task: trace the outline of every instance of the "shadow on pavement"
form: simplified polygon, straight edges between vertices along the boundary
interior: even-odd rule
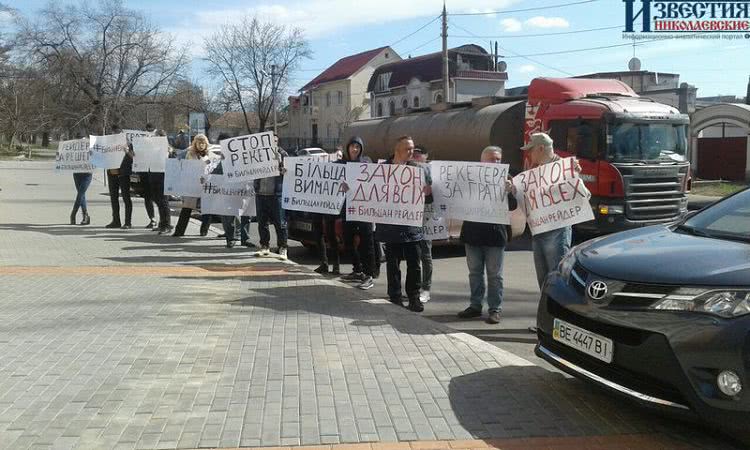
[[[738,449],[732,442],[694,422],[670,417],[635,405],[575,379],[535,366],[505,366],[481,371],[453,378],[449,385],[449,397],[451,406],[460,424],[476,438],[485,439],[491,438],[584,436],[652,433],[666,436],[673,444],[657,448]],[[712,433],[716,438],[709,437]]]

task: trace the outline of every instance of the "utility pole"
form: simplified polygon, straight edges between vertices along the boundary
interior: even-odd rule
[[[276,65],[272,63],[271,68],[272,94],[271,106],[273,113],[274,135],[277,135],[277,119],[275,103],[276,93],[276,84],[275,80],[276,74]]]
[[[442,13],[442,38],[443,74],[443,98],[445,102],[450,102],[449,89],[449,64],[447,40],[448,35],[447,32],[448,28],[447,23],[447,15],[445,1]]]

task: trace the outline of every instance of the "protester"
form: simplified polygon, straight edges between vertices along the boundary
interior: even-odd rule
[[[107,182],[109,193],[112,215],[112,221],[104,227],[110,229],[121,228],[122,224],[120,216],[120,211],[119,198],[121,189],[120,182],[120,168],[116,169],[109,169],[106,171],[107,175]],[[118,125],[112,125],[112,134],[120,134],[122,131]],[[125,162],[126,154],[125,154],[121,163],[121,165]],[[130,199],[128,189],[128,200]]]
[[[571,247],[572,235],[572,225],[538,234],[532,237],[532,246],[535,268],[538,284],[541,289],[548,274],[556,269],[563,257]],[[534,133],[527,144],[520,148],[526,152],[532,169],[562,159],[553,151],[553,141],[546,133]],[[580,173],[580,165],[576,161],[576,171]],[[529,327],[529,332],[536,332],[536,327]]]
[[[488,309],[487,323],[497,325],[500,321],[500,316],[503,298],[503,266],[505,246],[511,235],[510,226],[502,224],[486,223],[463,221],[460,237],[465,246],[466,259],[469,272],[470,298],[470,306],[458,314],[458,318],[467,319],[481,317],[485,292]],[[494,146],[488,146],[482,151],[480,161],[484,163],[493,163],[498,164],[502,162],[502,148]],[[516,209],[517,204],[513,195],[511,182],[506,180],[506,190],[510,210]],[[488,279],[485,285],[485,271]]]
[[[164,172],[150,172],[148,187],[150,191],[150,196],[154,203],[156,204],[159,216],[159,222],[157,227],[154,227],[154,231],[158,231],[161,234],[167,234],[171,233],[173,229],[171,225],[171,215],[167,197],[164,193],[164,182],[165,176]],[[165,130],[160,130],[156,132],[156,136],[166,136]],[[171,154],[174,152],[170,146],[169,153]]]
[[[155,217],[154,205],[155,201],[152,194],[153,190],[151,186],[151,172],[136,172],[143,188],[143,193],[144,205],[150,222],[143,228],[147,229],[158,230],[157,224],[154,219]],[[145,130],[153,134],[155,129],[151,123],[146,123]]]
[[[424,240],[423,230],[422,226],[410,226],[379,223],[377,227],[376,234],[378,240],[385,243],[387,280],[387,293],[391,302],[403,306],[402,296],[400,262],[405,258],[407,266],[405,288],[408,300],[408,308],[415,312],[423,312],[424,306],[420,299],[421,277],[421,249],[420,242]],[[404,164],[418,166],[413,160],[414,142],[410,136],[402,136],[397,140],[393,157],[387,160],[382,164]],[[432,191],[428,181],[424,178],[426,182],[424,188],[425,195],[430,196]]]
[[[270,252],[270,239],[269,222],[273,223],[276,234],[278,249],[278,254],[281,259],[287,259],[287,243],[288,235],[286,215],[282,207],[283,167],[283,158],[287,156],[286,152],[278,145],[278,137],[274,136],[279,156],[279,164],[281,175],[274,177],[268,177],[254,180],[254,186],[256,197],[256,212],[258,228],[260,239],[260,249],[255,255],[260,256],[268,256]]]
[[[174,229],[173,237],[179,237],[184,236],[185,231],[189,222],[191,215],[193,209],[198,207],[199,198],[187,197],[183,197],[183,205],[176,225]],[[194,137],[192,145],[188,149],[186,155],[186,159],[191,160],[202,160],[208,165],[210,161],[208,153],[209,146],[209,142],[207,138],[204,134],[199,134]],[[202,220],[200,230],[200,236],[206,236],[210,225],[210,215],[201,215]]]
[[[128,229],[132,228],[132,210],[131,187],[131,182],[130,177],[132,174],[133,156],[134,158],[132,143],[128,143],[126,151],[120,166],[118,179],[121,197],[125,206],[125,221],[120,228],[124,229]]]
[[[432,253],[432,241],[428,239],[420,240],[422,272],[422,284],[420,296],[420,300],[423,304],[431,299],[431,287],[433,270]],[[413,160],[421,166],[427,178],[431,179],[430,168],[428,163],[429,153],[424,146],[418,145],[414,147]]]
[[[323,214],[314,214],[314,220],[316,221],[318,250],[321,263],[314,271],[321,274],[331,273],[334,275],[340,275],[340,259],[338,241],[336,231],[336,223],[338,216]],[[333,266],[329,273],[329,261],[332,262]]]
[[[174,147],[179,150],[184,150],[188,148],[189,142],[189,138],[185,133],[185,129],[179,129],[178,133],[174,140]],[[192,141],[195,142],[195,140]]]
[[[80,207],[83,216],[80,225],[90,225],[90,217],[88,214],[86,198],[86,193],[91,183],[93,176],[93,174],[89,172],[82,172],[78,173],[73,173],[73,177],[77,193],[73,208],[70,217],[70,225],[76,225],[76,217]]]
[[[358,288],[365,290],[374,287],[374,270],[375,266],[373,232],[373,223],[346,220],[346,204],[344,204],[341,211],[341,215],[343,223],[344,244],[351,256],[353,266],[351,274],[342,276],[341,280],[359,282]],[[359,137],[353,137],[347,145],[342,159],[336,162],[342,164],[350,162],[372,163],[371,159],[364,155],[364,141]],[[359,244],[355,246],[355,236],[359,236]],[[343,188],[348,190],[348,185]]]
[[[571,246],[572,236],[572,226],[567,226],[562,228],[538,234],[532,237],[532,246],[534,257],[534,263],[539,287],[541,288],[548,274],[556,268]],[[521,148],[527,152],[527,156],[532,168],[557,161],[562,158],[553,151],[553,141],[546,133],[533,133],[527,145]],[[576,170],[580,173],[580,166],[576,161]]]

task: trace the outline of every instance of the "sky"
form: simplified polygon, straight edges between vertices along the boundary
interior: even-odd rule
[[[698,96],[731,95],[745,96],[750,72],[750,38],[735,40],[670,40],[640,44],[635,47],[621,36],[625,21],[624,2],[617,0],[599,0],[564,6],[577,0],[445,0],[449,16],[448,47],[474,43],[489,49],[490,41],[498,41],[509,76],[507,87],[526,85],[535,77],[553,77],[626,70],[629,61],[634,55],[641,60],[643,70],[680,74],[680,81],[698,87]],[[440,20],[434,20],[442,10],[443,0],[251,0],[123,0],[127,7],[143,11],[160,28],[191,48],[193,59],[191,73],[194,81],[207,86],[213,83],[204,70],[202,39],[220,27],[252,14],[282,24],[302,28],[314,53],[290,79],[290,90],[295,91],[342,57],[390,44],[403,59],[441,50]],[[28,17],[46,4],[46,0],[4,0]],[[537,56],[532,55],[609,46],[618,46],[603,49]],[[516,11],[529,8],[541,8],[531,11]]]

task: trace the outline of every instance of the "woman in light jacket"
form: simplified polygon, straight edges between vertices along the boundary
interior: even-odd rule
[[[192,145],[188,148],[185,159],[192,160],[202,160],[208,165],[210,160],[208,152],[209,146],[208,138],[203,134],[198,134],[193,139]],[[180,215],[172,236],[177,237],[183,236],[189,221],[193,209],[197,208],[197,204],[200,199],[195,197],[183,197],[183,207],[181,210]],[[206,236],[210,225],[210,215],[201,215],[202,220],[200,230],[201,236]]]

